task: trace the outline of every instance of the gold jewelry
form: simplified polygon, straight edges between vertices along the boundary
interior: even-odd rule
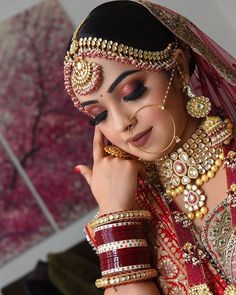
[[[214,116],[209,116],[211,117],[207,117],[205,121],[204,120],[203,128],[207,134],[207,135],[211,137],[212,145],[214,147],[222,145],[223,143],[227,145],[233,137],[233,125],[229,119],[225,119],[223,122],[220,117]]]
[[[96,91],[100,86],[103,80],[103,74],[102,67],[96,63],[87,61],[85,57],[92,58],[105,58],[109,60],[134,66],[138,69],[143,70],[159,71],[163,69],[171,69],[175,65],[175,61],[173,54],[177,47],[177,41],[174,43],[170,43],[164,50],[158,51],[147,51],[129,46],[124,44],[95,37],[88,37],[77,39],[81,24],[75,31],[72,38],[72,42],[69,50],[67,51],[64,62],[64,73],[65,87],[68,93],[72,98],[74,105],[82,111],[84,111],[77,96],[78,95],[86,95]]]
[[[171,140],[169,144],[163,149],[158,153],[162,153],[165,151],[169,149],[169,147],[173,144],[174,140],[176,143],[180,141],[180,139],[176,134],[176,126],[173,118],[169,111],[165,108],[165,105],[166,101],[170,88],[173,78],[175,70],[175,68],[173,68],[169,82],[164,96],[163,103],[162,105],[153,104],[147,105],[145,105],[140,108],[134,113],[132,115],[129,121],[133,123],[128,127],[129,134],[129,138],[138,149],[147,153],[152,154],[156,154],[154,153],[143,149],[137,145],[132,141],[132,136],[133,138],[132,131],[133,127],[137,124],[138,121],[137,116],[138,112],[148,107],[156,107],[161,111],[166,111],[167,113],[170,117],[173,127],[173,135]],[[104,147],[105,152],[110,155],[121,158],[128,158],[130,157],[128,153],[127,153],[121,149],[113,145],[109,145]]]
[[[198,129],[184,145],[176,151],[160,159],[155,162],[160,180],[167,194],[175,197],[182,193],[184,194],[185,207],[188,211],[187,217],[190,219],[201,218],[208,212],[206,205],[206,197],[204,193],[201,189],[201,186],[210,179],[214,177],[220,166],[222,165],[224,157],[222,150],[223,141],[219,140],[221,144],[216,147],[214,145],[214,137],[209,137],[205,130],[205,122],[203,122]]]
[[[131,47],[118,42],[110,41],[101,38],[93,37],[89,37],[81,38],[78,40],[76,39],[80,26],[75,32],[73,36],[72,41],[70,48],[67,52],[65,58],[65,64],[75,57],[75,54],[79,54],[83,53],[89,57],[92,55],[100,53],[113,54],[113,59],[114,61],[116,56],[130,57],[137,62],[144,62],[149,64],[149,66],[154,65],[160,69],[161,67],[163,70],[163,66],[170,69],[174,62],[173,55],[173,51],[176,49],[177,45],[176,43],[170,43],[165,50],[157,51],[147,51]]]
[[[96,280],[95,284],[97,288],[108,288],[108,287],[121,285],[128,284],[141,281],[149,280],[152,278],[157,277],[158,273],[156,269],[147,269],[145,270],[141,270],[134,272],[130,272],[123,274],[101,278]]]
[[[180,139],[177,135],[176,137],[176,126],[173,117],[170,113],[165,107],[164,105],[150,104],[151,105],[146,105],[140,108],[131,116],[131,120],[138,115],[137,114],[137,113],[146,108],[151,107],[156,107],[161,111],[166,111],[170,118],[173,126],[173,134],[172,138],[170,142],[165,148],[158,152],[161,153],[167,150],[168,150],[175,140],[176,143],[180,141]],[[146,153],[153,154],[155,154],[155,152],[148,151],[140,147],[132,141],[132,138],[133,136],[131,128],[129,128],[129,138],[135,146],[138,149]]]
[[[123,273],[129,271],[139,270],[146,269],[151,269],[151,264],[138,264],[140,265],[136,264],[138,265],[131,265],[122,267],[118,267],[104,271],[101,272],[101,273],[103,277],[109,275],[115,274],[116,273],[120,273],[118,272]]]
[[[133,121],[135,118],[137,123],[138,121],[137,116],[138,112],[139,112],[144,109],[150,107],[156,107],[161,111],[166,111],[170,118],[173,126],[173,136],[169,144],[163,149],[158,153],[162,153],[167,150],[168,150],[175,140],[176,143],[180,141],[180,139],[177,135],[176,137],[176,127],[175,122],[172,115],[170,113],[165,107],[166,101],[174,75],[175,71],[176,65],[175,66],[172,70],[170,80],[169,80],[167,88],[165,92],[164,98],[162,104],[153,104],[145,105],[143,106],[133,113],[130,119],[130,121]],[[133,136],[132,131],[134,125],[133,123],[130,127],[129,125],[129,138],[134,145],[140,150],[147,153],[152,154],[156,154],[153,152],[151,152],[144,149],[138,146],[132,139]]]
[[[133,220],[147,220],[151,219],[151,214],[149,211],[145,210],[131,210],[129,211],[122,211],[114,213],[111,213],[91,220],[89,224],[93,229],[99,226],[109,223],[118,222],[116,221]]]
[[[118,147],[113,145],[108,145],[104,147],[104,150],[106,153],[115,157],[122,158],[126,159],[130,157],[129,154]]]
[[[81,95],[85,95],[96,91],[100,86],[103,80],[103,74],[102,67],[99,65],[93,62],[89,62],[84,59],[80,57],[77,57],[73,62],[73,69],[71,75],[71,84],[73,89],[76,94]]]
[[[193,117],[199,118],[206,117],[209,113],[211,109],[211,103],[209,99],[209,98],[202,96],[196,96],[192,91],[192,90],[189,85],[185,84],[184,85],[183,90],[187,95],[190,99],[187,104],[187,110],[189,114]]]

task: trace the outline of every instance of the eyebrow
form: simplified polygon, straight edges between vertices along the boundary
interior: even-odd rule
[[[127,71],[126,71],[119,75],[113,82],[110,86],[107,91],[108,93],[112,93],[120,82],[128,76],[135,73],[141,71],[139,70],[129,70]],[[93,100],[86,101],[81,103],[82,108],[83,107],[93,104],[98,103],[98,100],[93,99]]]
[[[110,93],[112,93],[120,82],[129,75],[133,74],[140,71],[141,70],[129,70],[122,73],[122,74],[118,76],[110,86],[111,87],[109,87],[107,92]]]
[[[90,101],[81,102],[81,106],[83,107],[93,104],[98,103],[98,100],[88,100]]]

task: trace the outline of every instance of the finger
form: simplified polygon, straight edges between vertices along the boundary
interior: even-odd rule
[[[96,162],[104,157],[104,136],[98,127],[95,127],[94,137],[93,144],[93,156],[94,162]]]
[[[79,170],[80,172],[86,180],[89,186],[90,186],[91,182],[92,175],[92,171],[88,166],[84,165],[78,165],[77,167],[76,165],[77,171]]]

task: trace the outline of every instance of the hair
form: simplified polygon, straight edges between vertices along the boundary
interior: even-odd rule
[[[94,37],[110,40],[140,49],[150,51],[159,51],[165,49],[169,43],[176,41],[176,36],[150,13],[144,6],[133,1],[123,0],[115,1],[106,2],[98,6],[93,10],[90,13],[80,28],[77,38]],[[189,63],[190,74],[193,73],[195,66],[194,58],[191,56]]]

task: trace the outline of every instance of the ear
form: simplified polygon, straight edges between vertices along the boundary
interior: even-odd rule
[[[182,49],[176,49],[173,54],[174,59],[175,57],[177,67],[176,72],[176,83],[182,88],[184,82],[188,84],[190,80],[189,67],[188,61],[187,58]]]

